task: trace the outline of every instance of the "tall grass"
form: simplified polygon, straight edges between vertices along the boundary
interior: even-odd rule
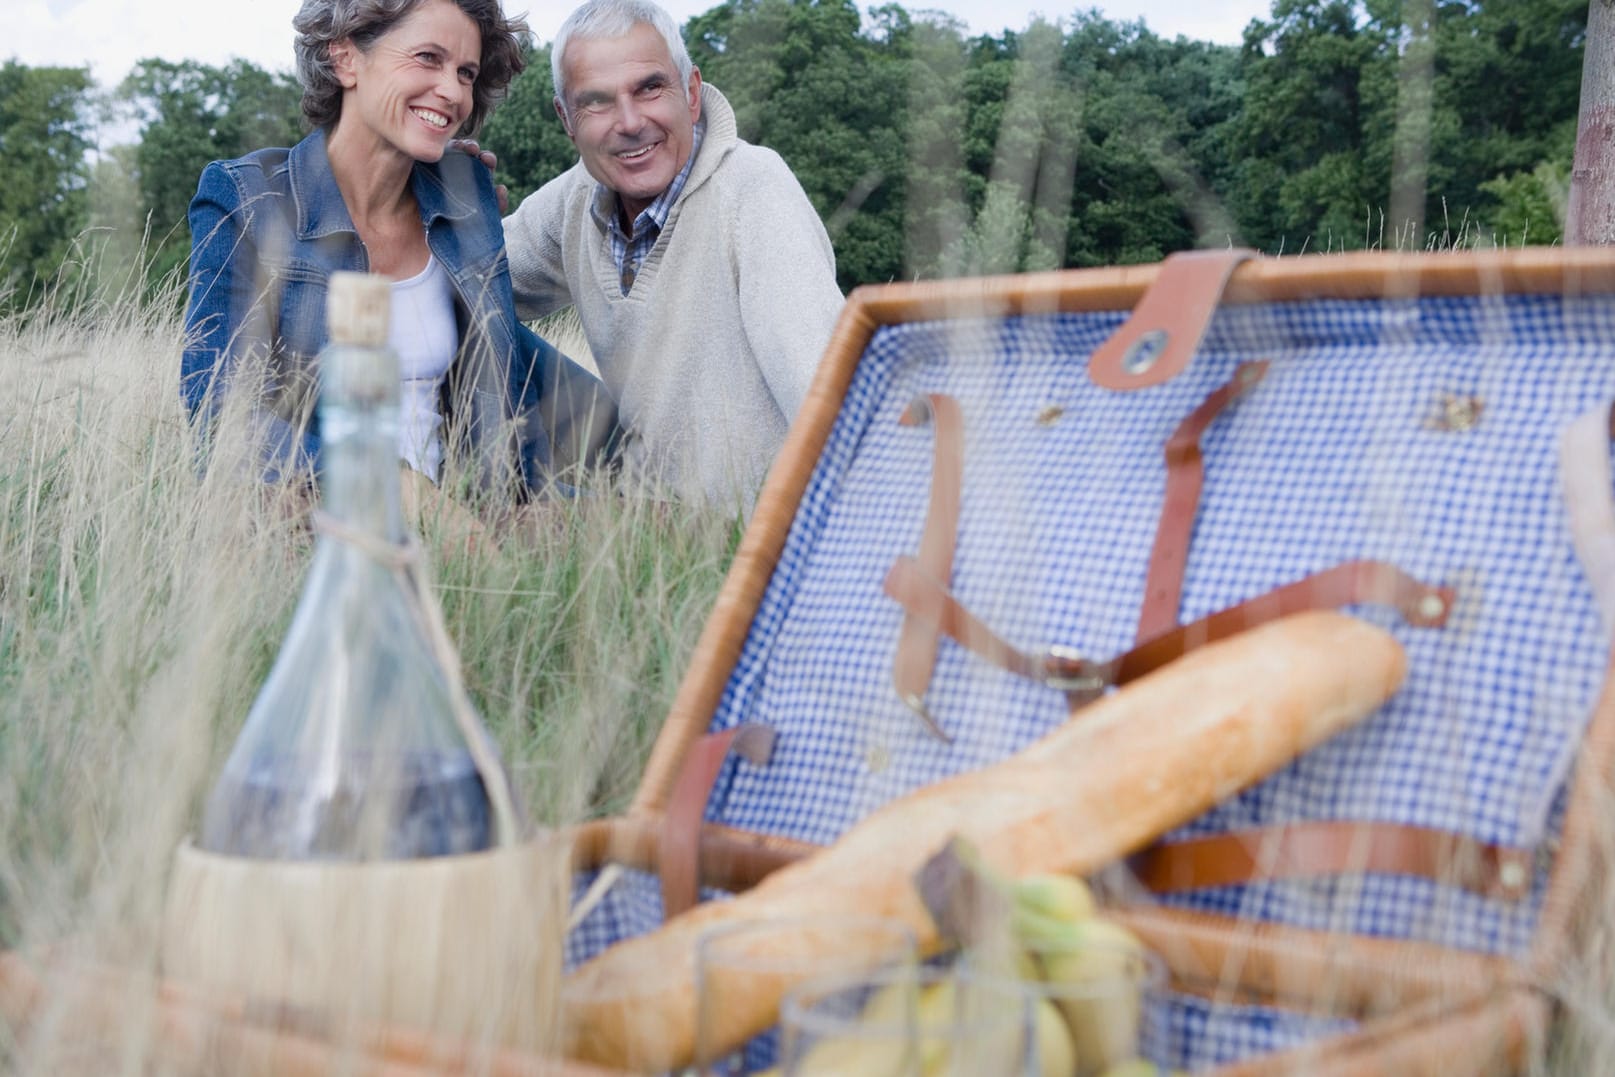
[[[0,320],[0,947],[55,946],[133,967],[155,968],[164,886],[172,851],[196,826],[200,804],[275,654],[296,601],[313,546],[296,501],[212,469],[201,478],[177,389],[182,334],[174,284],[147,299],[135,288],[60,297],[29,316]],[[430,533],[424,536],[450,633],[460,650],[469,691],[502,749],[533,817],[546,825],[575,821],[624,804],[710,607],[738,535],[733,519],[607,493],[543,506],[514,537],[467,552]],[[12,1058],[9,1067],[48,1071],[53,1065]],[[140,1050],[132,1046],[124,1065],[141,1072]]]
[[[270,664],[298,596],[312,546],[298,503],[213,470],[201,478],[179,400],[177,284],[150,295],[135,275],[100,292],[75,284],[26,317],[0,319],[0,948],[60,947],[132,968],[156,969],[163,896],[172,850],[195,827],[200,803]],[[519,534],[469,552],[433,534],[426,535],[435,581],[472,697],[503,751],[532,817],[547,824],[569,823],[625,805],[738,540],[735,520],[609,492],[547,506],[527,518]],[[1610,1072],[1615,1062],[1615,1010],[1611,1009],[1609,932],[1615,908],[1586,909],[1593,932],[1560,976],[1541,986],[1562,1005],[1546,1072],[1565,1075]],[[63,1056],[22,1054],[0,1021],[0,1069],[56,1073]],[[84,1072],[148,1072],[145,1046],[134,1033],[121,1052]],[[73,1037],[66,1029],[50,1049],[70,1050]]]

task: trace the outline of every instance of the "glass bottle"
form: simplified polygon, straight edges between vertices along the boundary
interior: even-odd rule
[[[390,286],[384,278],[339,272],[331,278],[328,313],[330,343],[321,354],[322,513],[316,514],[316,550],[292,624],[204,809],[200,846],[213,853],[266,859],[373,860],[453,855],[486,850],[514,835],[515,815],[498,754],[464,696],[452,647],[446,645],[433,596],[409,563],[419,548],[405,540],[399,472],[399,365],[387,342]]]

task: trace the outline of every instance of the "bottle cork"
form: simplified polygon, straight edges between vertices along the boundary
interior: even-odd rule
[[[388,340],[391,296],[389,282],[382,276],[352,272],[336,272],[331,275],[327,301],[327,322],[332,343],[374,347],[384,346]]]
[[[385,277],[351,272],[332,273],[327,298],[328,348],[321,354],[322,397],[338,405],[369,407],[397,403],[401,387],[398,360],[389,347],[391,285]]]

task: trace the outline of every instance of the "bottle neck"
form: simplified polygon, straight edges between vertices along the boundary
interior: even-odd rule
[[[391,544],[401,544],[405,538],[401,505],[398,446],[398,408],[395,402],[361,407],[329,400],[321,405],[322,463],[321,489],[324,511],[345,524]]]

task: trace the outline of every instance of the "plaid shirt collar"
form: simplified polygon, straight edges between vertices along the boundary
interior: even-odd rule
[[[656,242],[671,210],[684,188],[692,169],[703,139],[705,124],[704,118],[694,126],[691,150],[686,163],[667,188],[635,218],[632,237],[625,235],[621,229],[616,194],[600,184],[592,207],[595,218],[606,233],[618,271],[622,295],[628,295],[642,262]]]

